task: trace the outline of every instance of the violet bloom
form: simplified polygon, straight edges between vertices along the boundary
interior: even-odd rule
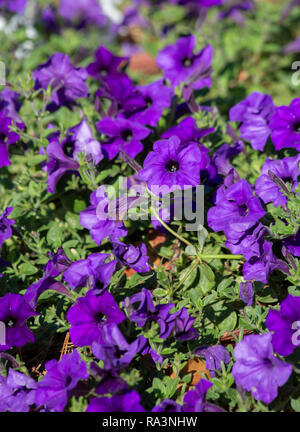
[[[266,320],[266,326],[272,334],[272,343],[275,351],[282,356],[289,356],[300,344],[298,337],[300,322],[300,297],[295,297],[289,294],[282,302],[280,306],[280,310],[269,310]]]
[[[285,204],[287,201],[287,197],[282,192],[279,186],[274,181],[273,182],[268,174],[269,170],[286,183],[290,183],[293,190],[298,186],[298,177],[300,174],[299,164],[300,160],[300,155],[293,157],[286,157],[282,159],[276,160],[267,159],[261,170],[261,176],[256,180],[255,191],[257,195],[261,198],[264,203],[272,202],[275,207]]]
[[[73,147],[69,148],[67,139],[60,141],[59,138],[59,133],[54,133],[48,138],[49,144],[46,150],[48,158],[48,162],[44,163],[42,168],[48,175],[48,180],[47,192],[54,193],[58,182],[64,175],[78,173],[79,168],[80,166],[78,162],[74,160],[73,155]]]
[[[183,407],[174,401],[169,399],[166,399],[154,407],[151,411],[152,412],[183,412]]]
[[[300,257],[300,228],[294,236],[290,236],[286,238],[283,240],[283,244],[291,254],[295,256]]]
[[[126,310],[130,320],[136,323],[140,327],[144,327],[147,321],[153,320],[157,320],[157,310],[153,303],[152,295],[150,291],[144,288],[138,293],[134,294],[131,298],[126,298],[123,305]],[[137,302],[138,306],[135,310],[134,306]]]
[[[127,57],[120,57],[116,56],[104,46],[100,46],[95,54],[95,62],[90,63],[86,68],[89,75],[93,77],[102,81],[112,77],[121,78],[126,75],[121,71],[122,64],[126,64],[130,59]]]
[[[94,342],[102,343],[103,338],[102,333],[104,325],[117,324],[121,322],[126,318],[115,301],[113,297],[108,291],[104,291],[101,295],[97,295],[92,291],[88,291],[85,297],[82,297],[76,300],[75,304],[70,308],[67,314],[67,318],[71,325],[70,332],[70,337],[73,343],[77,346],[83,346],[90,345]]]
[[[58,11],[59,15],[67,21],[75,21],[81,24],[86,24],[93,23],[99,26],[103,26],[107,21],[106,17],[103,13],[98,0],[76,0],[75,2],[72,0],[60,0],[59,8]]]
[[[204,87],[211,87],[212,84],[210,76],[211,72],[211,65],[213,53],[212,47],[208,44],[204,49],[194,54],[194,50],[196,43],[196,37],[193,35],[178,38],[175,44],[169,45],[159,52],[157,58],[157,64],[164,71],[164,76],[170,80],[173,88],[183,83],[190,85],[194,89],[200,89]]]
[[[92,349],[94,356],[98,359],[103,361],[103,368],[109,370],[120,370],[128,366],[136,355],[140,352],[147,342],[144,336],[140,336],[131,343],[129,344],[120,331],[117,325],[108,325],[103,327],[102,334],[102,344],[94,342],[92,345]]]
[[[230,162],[230,159],[237,155],[244,150],[244,146],[243,142],[239,140],[231,146],[226,143],[220,146],[217,150],[212,157],[212,162],[216,165],[218,174],[226,176],[230,171],[233,168]]]
[[[4,115],[4,113],[0,112],[0,168],[11,164],[9,157],[8,149],[10,145],[14,144],[18,141],[20,137],[18,133],[11,131],[10,127],[12,126],[12,119]],[[17,125],[21,130],[25,126],[21,123],[17,123]]]
[[[46,363],[45,367],[47,372],[44,376],[42,380],[38,382],[38,386],[36,392],[36,404],[38,407],[43,405],[47,409],[62,412],[73,392],[77,386],[79,381],[82,380],[88,379],[89,376],[87,370],[85,362],[81,360],[79,353],[75,350],[70,354],[63,355],[60,361],[52,360]]]
[[[86,97],[88,96],[88,88],[85,82],[87,75],[85,69],[79,68],[75,68],[66,54],[56,53],[48,59],[48,61],[38,66],[36,70],[33,73],[36,89],[42,88],[46,90],[50,85],[53,91],[50,99],[54,104],[53,108],[55,109],[63,105],[71,107],[76,99]]]
[[[132,391],[128,390],[128,391],[121,394],[115,395],[109,398],[105,397],[95,398],[91,399],[86,411],[87,412],[134,412],[145,412],[145,409],[141,406],[140,401],[140,395],[136,391],[132,390]]]
[[[147,254],[147,250],[145,244],[141,244],[136,247],[132,245],[127,245],[118,241],[117,243],[113,243],[113,253],[121,264],[129,267],[133,269],[139,273],[148,272],[150,271],[150,267],[148,262],[149,258]]]
[[[240,385],[246,390],[251,392],[254,398],[262,401],[267,404],[271,403],[278,395],[278,387],[284,385],[289,378],[292,372],[292,366],[275,357],[272,345],[272,335],[269,333],[258,335],[251,335],[247,336],[237,344],[234,350],[234,354],[236,361],[232,369],[232,373],[236,383]]]
[[[270,127],[272,131],[271,137],[274,144],[275,149],[278,150],[285,148],[294,147],[298,150],[300,150],[300,98],[295,98],[290,104],[289,106],[280,106],[276,108],[275,112],[272,116],[270,120]]]
[[[109,117],[114,117],[118,114],[122,114],[125,118],[129,118],[133,113],[137,113],[146,107],[144,98],[137,88],[129,77],[125,75],[118,76],[115,74],[108,76],[101,84],[101,85],[95,94],[96,98],[102,98],[112,101],[107,113]],[[96,99],[96,107],[99,102]]]
[[[216,206],[209,209],[207,219],[209,227],[216,231],[223,231],[229,240],[240,239],[246,230],[254,226],[260,218],[264,217],[265,213],[258,198],[254,196],[250,184],[245,180],[243,179],[233,184],[225,190],[223,192],[219,199],[217,199]]]
[[[177,136],[180,140],[182,144],[186,144],[191,141],[200,142],[201,138],[214,132],[215,128],[208,128],[202,129],[198,128],[196,121],[193,117],[187,117],[182,120],[175,126],[173,126],[162,134],[163,139],[169,138],[173,136]]]
[[[189,187],[200,185],[200,174],[202,153],[197,143],[192,142],[182,147],[179,137],[174,136],[166,140],[156,141],[153,146],[153,151],[148,154],[145,158],[143,168],[139,173],[139,178],[147,182],[150,189],[155,193],[155,188],[159,188],[160,186],[167,187],[169,192],[178,189],[182,189]]]
[[[0,216],[0,250],[5,240],[9,239],[12,235],[12,230],[11,226],[16,223],[15,222],[15,221],[11,219],[8,219],[8,217],[11,213],[13,211],[13,207],[6,207],[3,212]]]
[[[108,137],[107,141],[102,143],[102,148],[107,158],[112,160],[121,150],[133,158],[143,150],[142,140],[146,138],[150,134],[150,130],[144,126],[136,122],[119,117],[113,119],[109,117],[101,119],[97,124],[97,130],[101,133]]]
[[[283,51],[284,54],[297,53],[299,53],[300,51],[300,36],[293,41],[284,46]]]
[[[254,295],[253,284],[250,282],[242,282],[244,283],[240,283],[240,297],[243,302],[246,303],[247,306],[251,306],[253,302],[253,293]]]
[[[4,323],[6,328],[5,336],[6,340],[4,345],[0,345],[0,351],[8,351],[12,346],[21,347],[27,343],[34,343],[34,333],[27,328],[26,322],[29,318],[38,314],[27,304],[22,295],[18,294],[9,293],[0,298],[0,321]]]
[[[32,378],[13,369],[9,369],[9,372],[7,378],[0,375],[0,412],[26,412],[30,411],[31,406],[35,404],[35,395],[37,384]]]
[[[221,370],[221,363],[222,361],[225,365],[229,363],[231,359],[230,355],[227,349],[221,345],[216,345],[212,346],[206,346],[200,347],[195,350],[195,353],[197,356],[204,357],[206,362],[206,367],[209,371],[211,377],[215,377],[215,370]]]
[[[255,8],[255,3],[251,0],[225,0],[225,5],[226,9],[222,11],[218,14],[218,18],[221,19],[227,19],[229,18],[233,20],[239,25],[243,25],[245,21],[243,14],[244,11],[251,10]]]
[[[257,92],[253,92],[246,98],[230,109],[229,118],[230,116],[230,121],[242,122],[241,131],[241,137],[251,143],[252,147],[256,150],[264,151],[263,150],[271,132],[270,125],[270,119],[275,109],[272,99],[268,94],[264,94]]]
[[[232,241],[226,241],[225,245],[228,247],[233,254],[243,254],[246,260],[250,260],[254,256],[260,257],[261,253],[265,239],[266,237],[271,235],[270,230],[259,222],[249,229],[244,232],[240,238]]]
[[[76,159],[76,154],[83,152],[87,156],[88,160],[92,160],[96,166],[103,158],[103,156],[100,143],[94,139],[91,128],[84,118],[79,124],[68,130],[68,136],[67,140],[74,143],[73,155]]]
[[[71,296],[69,292],[65,286],[60,282],[54,279],[66,270],[72,263],[67,257],[64,252],[62,248],[59,248],[56,254],[51,255],[51,258],[43,269],[44,273],[43,277],[38,281],[30,286],[24,294],[24,298],[29,305],[34,308],[36,307],[38,299],[41,294],[47,290],[52,290],[64,295]]]
[[[99,245],[101,244],[102,240],[109,236],[113,239],[116,240],[127,235],[127,231],[124,226],[123,222],[118,220],[114,215],[110,213],[110,202],[104,190],[104,186],[100,186],[96,191],[92,192],[90,198],[91,206],[88,207],[80,213],[80,224],[91,232],[90,234],[94,242]]]
[[[23,14],[26,6],[27,4],[27,0],[0,0],[0,10],[4,7],[11,12],[17,13],[19,14]]]
[[[164,85],[163,80],[160,80],[137,88],[141,94],[144,100],[144,107],[131,115],[130,119],[138,122],[141,124],[150,126],[155,127],[160,119],[164,110],[165,109],[170,107],[171,101],[171,96],[172,92],[168,87]]]
[[[217,406],[206,401],[206,394],[208,389],[214,385],[205,379],[201,379],[194,389],[187,392],[184,397],[183,406],[183,412],[223,412],[224,410]]]
[[[259,243],[259,254],[250,258],[243,266],[243,275],[246,280],[255,280],[259,281],[263,283],[267,283],[269,276],[273,270],[277,269],[281,271],[286,274],[290,274],[289,271],[289,267],[287,263],[277,258],[274,254],[272,248],[273,244],[269,241],[264,240]]]
[[[191,318],[187,311],[185,307],[184,307],[177,312],[170,314],[168,310],[175,305],[173,303],[168,305],[161,305],[164,306],[169,306],[169,309],[166,308],[161,310],[158,318],[158,322],[160,326],[160,338],[164,339],[172,336],[177,338],[181,342],[198,338],[199,336],[198,332],[192,327],[195,320],[195,318]]]
[[[19,100],[20,96],[21,95],[12,90],[8,87],[5,87],[0,93],[0,112],[4,115],[2,116],[7,117],[16,122],[22,123],[22,121],[19,116],[19,112],[22,104]]]
[[[111,277],[115,269],[116,261],[105,262],[110,256],[109,254],[95,253],[90,255],[85,259],[74,262],[69,267],[64,273],[63,278],[72,289],[80,288],[88,285],[99,293],[105,289],[106,289],[110,282]]]

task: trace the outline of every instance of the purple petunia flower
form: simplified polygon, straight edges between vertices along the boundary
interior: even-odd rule
[[[214,385],[205,379],[201,379],[194,389],[187,392],[184,397],[183,406],[183,412],[223,412],[224,410],[217,406],[206,401],[206,394],[208,389]]]
[[[137,113],[146,108],[145,99],[129,77],[124,74],[120,76],[114,74],[107,76],[95,94],[96,98],[110,100],[111,104],[107,112],[110,117],[114,117],[118,114],[122,114],[125,118],[129,118],[132,114]]]
[[[145,409],[141,406],[140,401],[140,395],[136,391],[132,390],[132,391],[129,390],[121,394],[115,395],[109,398],[107,397],[95,398],[91,399],[86,411],[87,412],[145,412]]]
[[[8,219],[8,217],[11,213],[13,211],[13,207],[6,207],[3,212],[0,216],[0,250],[5,240],[9,239],[12,235],[12,230],[11,226],[16,223],[15,222],[15,221],[11,219]]]
[[[91,232],[89,233],[96,244],[100,245],[103,239],[110,236],[113,241],[119,240],[119,238],[127,235],[127,231],[124,226],[123,222],[116,219],[110,212],[110,202],[104,190],[104,186],[100,186],[97,190],[92,193],[90,197],[91,206],[90,206],[80,213],[80,224]]]
[[[183,408],[182,405],[180,405],[173,400],[167,399],[166,399],[154,407],[151,411],[152,412],[183,412]]]
[[[289,267],[287,263],[277,258],[274,254],[272,248],[273,244],[269,241],[264,240],[261,242],[259,242],[259,251],[258,255],[253,256],[246,262],[243,267],[243,275],[246,280],[255,280],[259,281],[263,283],[267,283],[269,276],[273,270],[277,269],[289,275]]]
[[[27,4],[27,0],[0,0],[0,10],[3,7],[7,8],[10,12],[18,13],[19,14],[23,14],[26,6]]]
[[[246,303],[247,306],[251,306],[253,302],[253,293],[254,295],[253,284],[250,282],[242,282],[244,283],[240,283],[240,297],[243,302]]]
[[[31,317],[39,314],[37,313],[27,304],[22,295],[18,294],[9,293],[0,298],[0,321],[4,323],[6,328],[5,335],[5,345],[0,345],[0,351],[6,351],[14,346],[21,347],[27,343],[34,343],[34,335],[32,331],[30,331],[25,322]]]
[[[236,383],[241,385],[244,389],[251,392],[254,398],[262,401],[267,404],[271,403],[278,395],[278,387],[284,385],[289,378],[292,372],[292,366],[275,357],[272,345],[272,335],[269,333],[266,334],[246,336],[242,341],[237,344],[234,350],[234,354],[236,361],[233,367],[232,373]]]
[[[126,64],[130,59],[126,57],[120,57],[116,56],[104,46],[100,46],[95,54],[95,62],[90,63],[87,67],[88,74],[94,78],[98,79],[102,81],[112,77],[119,78],[126,76],[121,70],[122,63]]]
[[[263,244],[266,236],[270,235],[270,230],[259,222],[255,225],[249,229],[245,231],[239,239],[232,241],[226,241],[225,245],[228,247],[233,254],[243,254],[246,260],[250,260],[254,256],[260,256]]]
[[[22,121],[18,114],[22,104],[19,100],[20,94],[12,90],[8,87],[5,87],[0,93],[0,112],[4,115],[2,116],[7,117],[16,122],[22,123]]]
[[[300,228],[294,236],[292,236],[288,237],[283,240],[283,244],[291,254],[295,256],[300,257]]]
[[[97,0],[76,0],[76,3],[72,0],[60,0],[58,12],[61,17],[68,21],[77,21],[81,24],[89,23],[93,23],[99,26],[106,24],[107,20],[105,15],[103,13],[99,3]]]
[[[35,88],[38,89],[40,88],[47,89],[50,85],[53,91],[50,99],[53,103],[53,110],[61,106],[61,105],[72,106],[76,99],[86,97],[88,96],[88,88],[85,82],[87,75],[85,69],[79,68],[75,68],[66,54],[56,53],[48,59],[48,61],[38,66],[36,70],[32,73],[35,81]]]
[[[174,136],[166,140],[156,141],[153,146],[153,151],[148,154],[144,162],[143,168],[139,173],[139,178],[147,182],[150,189],[155,193],[155,188],[166,187],[171,191],[188,187],[196,186],[200,184],[200,177],[201,161],[203,154],[197,143],[191,142],[183,147],[178,137]]]
[[[242,122],[241,131],[241,137],[249,141],[254,149],[257,150],[263,151],[266,143],[271,132],[270,125],[270,119],[275,109],[272,99],[268,94],[264,94],[257,92],[253,92],[245,99],[230,109],[229,118],[230,116],[230,121]]]
[[[60,361],[52,360],[46,363],[45,367],[47,371],[47,373],[39,383],[36,392],[36,406],[43,406],[47,409],[61,412],[67,404],[69,399],[72,395],[72,391],[74,391],[79,381],[82,380],[88,379],[89,376],[87,370],[85,362],[81,360],[79,353],[75,350],[70,354],[65,354]]]
[[[280,310],[269,310],[266,320],[266,326],[273,335],[272,338],[272,343],[275,351],[282,356],[289,356],[299,344],[297,336],[300,325],[300,297],[295,297],[289,294],[282,302],[280,306]]]
[[[24,294],[24,298],[28,304],[34,308],[36,307],[38,299],[42,293],[48,290],[53,290],[61,294],[65,295],[70,296],[70,294],[66,287],[60,282],[54,279],[69,268],[68,267],[73,263],[67,258],[63,249],[59,248],[56,254],[53,254],[48,262],[44,268],[44,274],[42,278],[38,281],[30,286]]]
[[[208,44],[204,49],[194,54],[194,50],[196,43],[196,37],[193,35],[188,36],[179,38],[175,44],[166,47],[158,53],[157,60],[157,64],[164,72],[164,76],[170,80],[173,88],[183,83],[190,85],[194,89],[199,89],[205,87],[211,87],[211,80],[210,76],[211,72],[211,65],[213,53],[212,47]]]
[[[111,277],[115,269],[116,262],[115,260],[105,263],[106,259],[111,256],[109,254],[95,253],[88,256],[87,259],[80,260],[71,264],[68,269],[64,273],[63,278],[73,290],[79,288],[89,285],[97,294],[106,289],[110,282]]]
[[[160,119],[164,110],[170,106],[171,102],[171,96],[172,92],[165,84],[164,86],[163,80],[160,80],[137,88],[142,96],[144,103],[144,108],[139,109],[130,116],[130,119],[138,122],[143,125],[147,125],[155,127]]]
[[[250,10],[254,9],[255,5],[255,3],[251,0],[225,0],[225,10],[221,11],[218,15],[219,20],[220,19],[227,19],[229,18],[233,20],[239,25],[243,25],[245,21],[243,14],[244,11]]]
[[[92,351],[96,358],[103,361],[103,368],[109,370],[119,370],[129,365],[133,359],[143,348],[146,345],[147,341],[142,335],[135,339],[132,343],[128,343],[119,329],[117,325],[108,325],[103,327],[101,344],[94,342],[92,345]]]
[[[107,158],[112,160],[121,150],[133,158],[143,150],[142,140],[146,138],[150,134],[150,130],[137,122],[118,117],[113,119],[109,117],[101,119],[97,124],[97,130],[108,137],[107,141],[102,143],[102,148]]]
[[[254,196],[250,184],[245,180],[243,179],[233,184],[217,196],[216,206],[209,209],[207,217],[208,225],[215,231],[224,231],[229,241],[239,240],[243,236],[244,232],[254,226],[260,218],[264,217],[265,213],[258,198]]]
[[[84,118],[79,124],[68,130],[67,135],[67,142],[74,145],[73,155],[76,159],[76,154],[83,152],[90,161],[91,158],[96,166],[103,158],[103,156],[100,143],[94,139],[91,128],[90,127]]]
[[[284,54],[295,53],[296,53],[300,52],[300,36],[293,41],[284,46],[283,51]]]
[[[79,298],[69,310],[67,314],[67,318],[71,325],[70,332],[70,337],[73,343],[78,346],[83,346],[90,345],[94,342],[101,343],[103,339],[102,330],[105,325],[116,324],[121,322],[126,318],[115,301],[113,297],[108,291],[104,291],[101,295],[97,295],[92,291],[88,291],[85,297]]]
[[[276,108],[275,112],[270,119],[270,127],[272,131],[271,137],[274,144],[276,150],[279,150],[283,148],[295,147],[298,150],[300,150],[300,98],[295,98],[290,104],[289,106],[280,106]]]
[[[299,165],[300,161],[300,155],[292,157],[287,157],[277,160],[273,160],[267,159],[261,170],[262,175],[256,180],[255,191],[258,196],[266,203],[272,202],[275,207],[285,204],[287,201],[287,197],[283,195],[279,186],[274,181],[273,182],[268,174],[269,170],[282,180],[291,184],[293,190],[298,186],[298,177],[300,173]]]
[[[150,272],[150,267],[148,262],[149,258],[147,254],[147,250],[145,244],[141,244],[136,247],[132,245],[127,245],[118,241],[117,243],[113,243],[113,253],[121,264],[129,267],[140,273],[145,272]]]
[[[71,145],[71,151],[70,151],[68,138],[61,141],[59,139],[59,133],[54,133],[48,138],[49,144],[46,150],[48,157],[48,162],[44,164],[42,168],[48,175],[48,185],[47,189],[49,193],[54,193],[57,184],[61,177],[67,174],[78,173],[80,165],[72,156],[73,150],[73,145]]]
[[[195,318],[191,318],[187,311],[185,307],[184,307],[177,312],[170,314],[168,309],[166,308],[160,311],[159,316],[157,320],[160,326],[160,338],[164,339],[171,336],[176,337],[177,340],[182,341],[190,340],[198,338],[199,335],[197,331],[192,327],[195,320]],[[169,309],[175,305],[173,304],[169,304]]]
[[[173,126],[162,134],[163,139],[169,138],[173,136],[177,136],[180,140],[182,144],[186,144],[191,141],[196,142],[200,142],[201,138],[214,132],[215,128],[210,128],[202,129],[198,128],[195,119],[192,117],[187,117],[178,123],[180,124]]]
[[[239,140],[231,146],[226,143],[220,146],[217,150],[212,157],[212,161],[217,168],[218,174],[222,175],[227,176],[233,167],[230,163],[231,158],[237,155],[244,150],[244,146],[243,141]]]
[[[11,164],[9,157],[8,149],[10,145],[14,144],[18,141],[20,137],[18,133],[11,131],[10,128],[12,125],[12,118],[6,117],[4,113],[0,111],[0,168]],[[25,128],[23,123],[17,123],[17,126],[21,129]]]
[[[7,378],[0,375],[0,412],[28,412],[30,408],[35,402],[35,396],[37,384],[32,378],[28,376],[13,369],[9,369],[9,372]]]
[[[230,355],[227,349],[221,345],[215,345],[213,346],[205,346],[197,348],[194,352],[197,356],[204,357],[206,362],[206,368],[209,370],[210,376],[215,377],[215,370],[221,370],[221,361],[225,364],[229,363],[231,359]]]

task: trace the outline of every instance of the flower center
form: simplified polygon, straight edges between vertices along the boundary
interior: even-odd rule
[[[104,316],[105,318],[104,314],[103,314],[100,312],[99,312],[95,314],[94,317],[94,318],[96,322],[97,323],[99,324],[105,321]]]
[[[177,161],[171,160],[165,165],[165,166],[169,173],[170,172],[172,173],[178,171],[179,169],[179,163]]]
[[[151,98],[150,97],[146,97],[145,101],[147,105],[147,107],[148,107],[152,106],[153,102]]]
[[[65,387],[67,387],[71,384],[72,380],[72,377],[69,375],[68,375],[65,380]]]
[[[265,358],[263,361],[263,362],[266,367],[271,369],[273,367],[273,363],[272,362],[269,358]]]
[[[243,204],[239,206],[239,212],[240,216],[246,216],[248,214],[249,210],[246,204]]]
[[[293,128],[296,133],[300,133],[300,121],[299,121],[295,123],[294,122]]]
[[[190,67],[192,63],[192,60],[189,58],[187,57],[183,59],[182,62],[183,66],[186,67]]]
[[[130,129],[126,129],[121,132],[121,138],[125,141],[131,141],[132,137],[133,137],[133,133],[132,132]]]

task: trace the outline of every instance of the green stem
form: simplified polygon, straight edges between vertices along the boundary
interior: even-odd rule
[[[175,288],[173,292],[172,291],[172,295],[179,289],[191,274],[194,270],[200,263],[200,259],[199,257],[195,259],[193,264],[192,264],[190,269],[189,270],[184,276],[177,286]]]
[[[157,220],[160,222],[162,226],[174,236],[182,242],[189,246],[193,246],[190,242],[177,233],[172,229],[161,219],[156,210],[152,206],[151,211]]]
[[[221,255],[210,255],[200,254],[198,255],[199,259],[207,260],[214,259],[224,259],[235,260],[239,260],[244,259],[244,256],[242,255],[225,254]]]

